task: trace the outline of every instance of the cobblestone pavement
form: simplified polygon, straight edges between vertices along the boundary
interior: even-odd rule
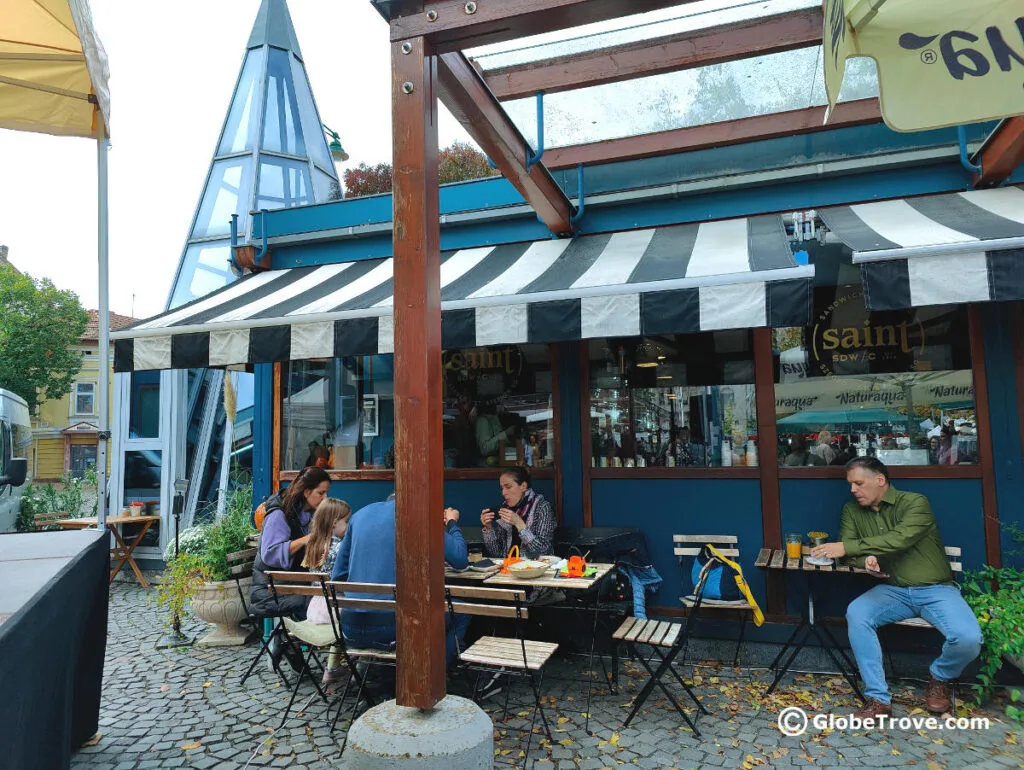
[[[521,683],[513,691],[507,720],[497,700],[486,703],[495,721],[496,765],[588,770],[632,764],[642,768],[849,766],[987,769],[1024,767],[1024,758],[1012,725],[998,719],[1003,707],[961,707],[960,715],[991,718],[990,729],[929,730],[911,726],[879,732],[813,729],[799,738],[782,736],[775,723],[782,707],[801,706],[809,712],[848,715],[856,708],[845,682],[838,677],[798,675],[765,701],[765,672],[704,665],[683,669],[711,714],[698,722],[703,740],[678,725],[682,722],[665,698],[653,696],[629,729],[618,729],[644,677],[635,665],[626,664],[618,694],[594,694],[590,736],[585,730],[585,693],[582,682],[558,680],[552,676],[582,676],[585,660],[556,661],[542,686],[554,741],[534,734],[529,756],[523,755],[530,714],[528,688]],[[256,648],[154,650],[154,643],[164,634],[164,615],[155,605],[155,593],[131,584],[114,584],[111,591],[109,633],[99,742],[80,749],[71,765],[82,770],[131,770],[149,768],[206,768],[279,767],[293,770],[344,767],[340,749],[343,730],[330,734],[319,702],[277,730],[289,693],[264,665],[242,687],[238,683]],[[921,688],[899,687],[896,700],[896,716],[923,717]],[[190,618],[183,625],[190,636],[204,632],[204,625]],[[298,702],[306,704],[314,690],[306,684]]]

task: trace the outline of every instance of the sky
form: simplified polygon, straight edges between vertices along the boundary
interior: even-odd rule
[[[94,23],[108,55],[111,72],[111,146],[109,156],[109,306],[113,312],[142,318],[162,313],[242,61],[260,0],[177,0],[157,16],[154,3],[119,0],[91,0]],[[36,278],[47,277],[60,288],[76,290],[87,309],[98,306],[97,247],[96,143],[88,140],[0,130],[0,243],[9,246],[11,263]],[[321,119],[339,133],[350,160],[337,168],[390,161],[390,54],[387,25],[367,0],[291,0],[289,8]],[[439,127],[440,146],[469,137],[442,106]],[[508,107],[528,139],[532,137],[532,99]],[[601,108],[582,118],[583,130],[567,122],[581,142],[601,119]],[[688,12],[737,4],[737,0],[705,0],[688,7]],[[565,38],[565,32],[498,47],[509,48]],[[620,21],[576,29],[572,35],[623,26]],[[603,127],[609,136],[623,133],[621,125]],[[646,20],[669,18],[666,11],[641,17]]]

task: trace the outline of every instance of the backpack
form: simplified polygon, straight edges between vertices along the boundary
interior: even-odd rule
[[[703,599],[722,601],[736,601],[743,598],[736,582],[734,572],[730,569],[711,552],[709,546],[705,545],[694,561],[691,571],[694,597],[698,594],[702,579],[704,583],[702,594]]]

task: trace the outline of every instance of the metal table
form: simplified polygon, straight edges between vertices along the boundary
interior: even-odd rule
[[[838,562],[831,565],[816,565],[805,561],[810,552],[810,547],[803,545],[800,559],[790,559],[784,549],[761,548],[754,565],[763,569],[804,575],[806,577],[808,601],[805,614],[784,645],[769,668],[775,670],[775,676],[765,695],[770,695],[791,667],[797,656],[812,636],[816,638],[858,697],[863,703],[864,698],[856,681],[857,667],[838,642],[828,627],[817,623],[815,612],[815,595],[817,587],[817,576],[824,574],[853,573],[867,574],[866,570]],[[792,647],[791,653],[783,663],[783,658]]]

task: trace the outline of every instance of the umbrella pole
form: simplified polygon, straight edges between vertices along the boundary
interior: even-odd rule
[[[100,527],[104,524],[107,514],[107,459],[110,430],[109,420],[110,378],[108,270],[108,141],[105,134],[105,128],[101,123],[97,143],[98,195],[98,252],[99,336],[99,428],[97,444],[97,491],[98,499],[97,514]]]

